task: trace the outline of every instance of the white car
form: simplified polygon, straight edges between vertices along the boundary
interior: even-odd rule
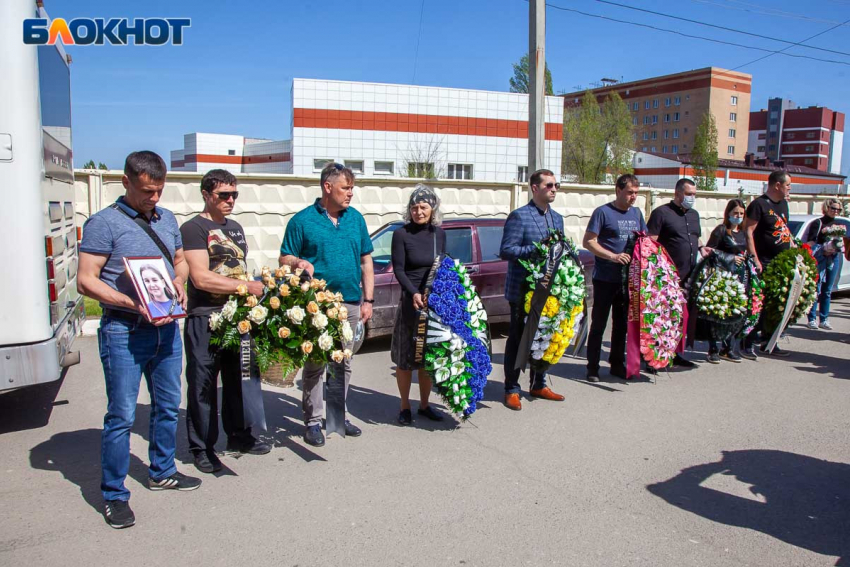
[[[814,220],[821,218],[822,215],[791,215],[788,224],[789,229],[794,236],[801,240]],[[850,262],[848,262],[840,255],[837,260],[839,263],[839,274],[835,281],[833,290],[836,291],[850,290]],[[848,236],[850,236],[850,219],[838,216],[835,220],[846,227]]]

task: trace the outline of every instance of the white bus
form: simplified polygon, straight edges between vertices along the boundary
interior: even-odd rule
[[[75,193],[73,172],[69,59],[60,44],[37,46],[23,44],[23,19],[48,17],[40,3],[33,0],[1,0],[0,5],[0,77],[4,86],[0,92],[0,224],[6,232],[6,244],[0,247],[0,391],[59,379],[63,368],[79,361],[79,353],[70,351],[79,326],[84,318],[83,302],[76,289],[79,233],[75,218]]]

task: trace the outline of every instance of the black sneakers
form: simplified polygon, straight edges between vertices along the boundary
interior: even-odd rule
[[[262,455],[269,453],[272,448],[270,444],[251,438],[247,440],[228,439],[226,447],[226,451],[231,452],[237,452],[245,454]]]
[[[311,446],[318,447],[324,446],[325,442],[325,439],[320,425],[316,424],[308,426],[304,435],[304,441]]]
[[[349,420],[345,420],[344,424],[345,432],[346,437],[358,437],[362,434],[362,430],[358,427],[352,424]]]
[[[170,476],[160,480],[148,479],[149,489],[154,491],[163,490],[170,490],[189,491],[197,489],[203,482],[199,479],[191,477],[176,472]]]
[[[133,526],[135,522],[135,516],[127,501],[119,500],[113,500],[104,502],[104,517],[109,526],[116,529],[120,529]]]
[[[735,351],[731,350],[721,350],[719,353],[719,357],[722,359],[730,362],[739,363],[741,362],[741,356],[736,353]]]
[[[749,360],[756,361],[758,360],[758,356],[753,346],[745,348],[740,352],[741,357],[745,358]]]
[[[762,353],[769,356],[782,357],[788,357],[790,354],[790,352],[782,349],[777,345],[775,345],[772,351],[768,353],[765,349],[766,345],[765,343],[760,349]]]
[[[706,357],[706,361],[712,364],[720,364],[720,359],[717,353],[715,352],[709,352],[707,356]]]
[[[216,456],[214,452],[208,453],[205,451],[200,451],[194,455],[194,465],[200,472],[209,474],[220,471],[222,467],[220,459]]]

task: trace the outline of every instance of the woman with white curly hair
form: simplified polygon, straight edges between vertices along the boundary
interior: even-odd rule
[[[404,214],[405,225],[394,232],[392,238],[392,261],[394,273],[402,288],[401,299],[396,314],[391,350],[391,359],[396,365],[396,375],[401,401],[401,408],[398,420],[400,425],[406,426],[413,423],[409,398],[413,370],[417,370],[420,394],[420,405],[417,413],[433,421],[441,421],[444,417],[429,406],[429,397],[432,383],[431,378],[421,363],[416,363],[414,359],[414,335],[419,311],[427,308],[422,297],[428,275],[437,256],[445,253],[446,241],[445,231],[439,227],[441,223],[440,201],[433,189],[423,184],[416,184]]]

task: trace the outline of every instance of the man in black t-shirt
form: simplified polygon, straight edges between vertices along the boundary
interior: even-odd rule
[[[187,424],[189,447],[194,457],[194,464],[201,472],[210,473],[220,470],[222,464],[214,452],[218,434],[217,377],[220,371],[222,379],[222,424],[228,438],[226,450],[255,454],[265,454],[271,450],[270,445],[258,441],[252,434],[250,425],[245,424],[241,385],[241,363],[238,353],[210,347],[210,314],[221,311],[230,294],[234,294],[240,284],[246,285],[249,293],[259,297],[263,295],[263,283],[248,278],[246,259],[248,249],[243,228],[236,222],[226,218],[232,211],[238,194],[235,176],[224,170],[210,170],[202,179],[201,190],[205,205],[203,212],[183,224],[180,229],[190,273],[188,289],[188,315],[184,330],[184,341],[187,359]]]
[[[791,177],[785,171],[775,171],[769,176],[767,192],[754,200],[747,208],[743,228],[746,235],[748,251],[756,257],[756,268],[762,273],[769,263],[781,252],[795,246],[794,239],[787,225],[789,216],[788,198],[791,192]],[[750,344],[761,330],[761,320],[746,341]],[[756,357],[751,344],[746,346],[743,355],[750,359]],[[778,356],[787,356],[788,352],[776,346],[771,354]],[[762,337],[762,341],[767,341],[770,337]]]

